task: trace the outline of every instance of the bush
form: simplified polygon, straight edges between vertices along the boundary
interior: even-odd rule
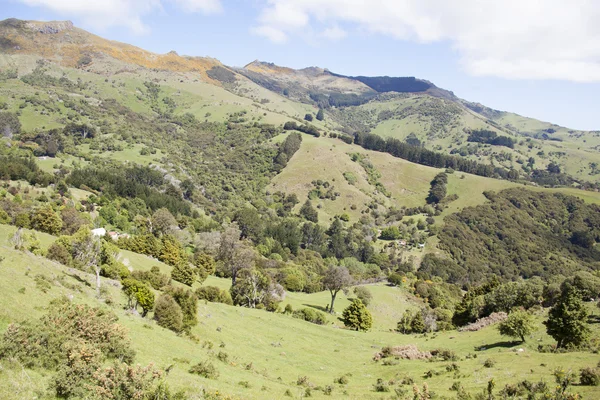
[[[154,318],[159,326],[166,328],[178,333],[183,330],[183,314],[181,308],[170,294],[163,294],[157,299],[154,311]]]
[[[230,293],[227,291],[214,286],[203,286],[196,289],[195,293],[199,300],[203,300],[211,302],[216,302],[225,304],[229,305],[233,305],[233,302]]]
[[[600,371],[595,368],[588,367],[580,370],[580,384],[584,386],[600,386]]]
[[[179,306],[182,312],[182,316],[183,330],[189,333],[190,329],[198,323],[197,316],[197,303],[198,299],[192,290],[180,287],[168,286],[163,290],[172,297]]]
[[[326,322],[326,317],[323,313],[310,308],[305,308],[294,311],[293,312],[292,316],[295,318],[301,319],[306,321],[320,325],[324,325]]]
[[[175,265],[171,273],[171,278],[174,280],[184,284],[188,286],[192,286],[196,279],[196,274],[194,268],[186,261],[181,261]]]
[[[372,316],[360,299],[354,299],[350,305],[343,312],[342,316],[342,320],[345,326],[358,331],[365,331],[369,330],[372,326]]]
[[[218,371],[214,365],[208,361],[204,361],[197,364],[193,366],[189,369],[189,373],[196,374],[208,379],[217,379],[220,375]]]
[[[364,305],[367,306],[369,305],[371,301],[373,296],[369,289],[363,286],[358,286],[354,288],[354,293],[357,297],[357,298],[361,300]]]
[[[487,368],[491,368],[495,366],[496,362],[496,361],[490,358],[489,358],[484,361],[483,366]]]
[[[56,261],[66,266],[71,266],[73,260],[71,255],[65,247],[55,241],[48,249],[46,255],[48,259]]]

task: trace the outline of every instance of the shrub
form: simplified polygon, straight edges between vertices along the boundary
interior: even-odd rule
[[[189,333],[192,327],[198,324],[197,315],[197,303],[198,299],[192,290],[180,287],[169,286],[164,288],[165,293],[170,295],[180,307],[182,315],[183,330]]]
[[[294,311],[293,311],[292,315],[294,318],[298,318],[315,324],[322,325],[326,324],[327,320],[325,314],[310,308],[304,308]]]
[[[291,304],[287,304],[285,307],[284,312],[284,314],[292,314],[293,312],[293,308]]]
[[[193,366],[189,369],[189,373],[196,374],[208,379],[217,379],[220,375],[218,371],[214,365],[208,361],[203,361]]]
[[[483,366],[487,368],[491,368],[495,366],[496,362],[496,361],[490,358],[489,358],[484,361]]]
[[[71,266],[73,260],[71,255],[65,247],[55,241],[48,249],[46,255],[48,259],[56,261],[66,266]]]
[[[192,286],[196,279],[196,274],[194,268],[186,261],[181,261],[175,265],[171,273],[171,278],[174,280],[184,284],[188,286]]]
[[[222,351],[218,351],[220,352],[217,355],[217,359],[225,363],[227,363],[229,358],[229,356],[226,352]]]
[[[372,294],[369,289],[363,286],[358,286],[354,288],[354,293],[357,297],[357,298],[361,300],[364,305],[368,307],[372,299]]]
[[[580,384],[586,386],[600,386],[600,371],[595,368],[588,367],[580,370]]]
[[[383,379],[379,378],[378,378],[376,383],[374,386],[374,390],[377,392],[389,392],[390,390],[388,383],[384,382]]]
[[[195,293],[199,300],[205,300],[211,302],[216,302],[231,305],[233,305],[233,302],[230,293],[227,291],[214,286],[204,286],[197,288]]]
[[[347,376],[345,375],[342,376],[338,378],[334,379],[334,383],[341,384],[341,385],[345,385],[349,383],[349,380]]]
[[[372,326],[372,316],[360,299],[354,299],[350,305],[343,311],[342,318],[344,325],[352,329],[359,331],[365,331],[369,330]]]
[[[154,318],[159,326],[166,328],[178,333],[183,330],[183,314],[181,308],[170,294],[163,294],[157,299],[154,311]]]

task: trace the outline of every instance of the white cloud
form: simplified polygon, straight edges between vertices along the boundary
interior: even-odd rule
[[[219,0],[171,0],[176,4],[185,11],[190,12],[213,13],[219,12],[223,9]]]
[[[254,31],[276,42],[311,29],[316,25],[336,26],[340,22],[359,31],[388,36],[397,39],[421,43],[448,42],[457,52],[466,71],[472,74],[513,78],[546,79],[561,79],[587,82],[600,80],[600,11],[600,1],[584,0],[454,0],[266,0]],[[334,27],[323,31],[324,36],[344,37],[342,31],[336,32]]]
[[[221,5],[220,0],[18,0],[27,5],[32,6],[43,7],[68,18],[81,18],[85,25],[100,29],[116,26],[126,27],[136,34],[143,34],[148,32],[149,28],[143,21],[143,17],[156,10],[161,10],[164,4],[171,2],[184,11],[192,13],[199,12],[206,14],[221,11]]]
[[[347,32],[336,25],[327,28],[321,32],[321,36],[333,41],[341,40],[347,36]]]

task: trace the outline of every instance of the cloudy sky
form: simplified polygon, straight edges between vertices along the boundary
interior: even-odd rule
[[[105,37],[133,44],[158,53],[174,50],[181,54],[216,57],[227,65],[240,66],[257,59],[292,67],[320,66],[346,75],[371,75],[414,76],[429,80],[467,100],[480,102],[494,108],[511,111],[578,129],[600,129],[600,19],[600,1],[594,0],[228,0],[0,0],[0,19],[11,17],[40,20],[70,19],[78,26]]]

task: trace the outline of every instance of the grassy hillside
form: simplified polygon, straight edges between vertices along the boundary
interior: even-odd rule
[[[376,328],[368,333],[353,332],[333,326],[318,326],[281,314],[211,303],[200,305],[198,313],[200,323],[193,331],[199,342],[177,335],[156,325],[150,318],[143,319],[123,311],[125,301],[116,282],[104,280],[112,304],[98,302],[89,283],[91,277],[30,254],[12,250],[7,241],[12,228],[1,225],[0,230],[0,248],[4,257],[0,271],[2,315],[0,320],[4,329],[9,322],[40,316],[43,312],[43,305],[59,295],[73,296],[73,301],[112,309],[128,331],[137,354],[137,361],[144,365],[151,362],[161,368],[173,365],[167,380],[172,389],[184,389],[190,398],[200,398],[202,388],[243,399],[283,398],[287,389],[294,398],[302,398],[306,389],[296,384],[299,377],[306,376],[312,384],[324,387],[331,384],[333,397],[378,399],[388,398],[389,394],[375,392],[373,386],[379,377],[385,381],[396,381],[389,387],[412,391],[411,386],[397,383],[407,375],[420,385],[427,381],[430,390],[442,396],[453,396],[449,389],[456,380],[472,391],[482,391],[489,379],[494,378],[498,388],[525,379],[535,382],[542,378],[551,384],[551,371],[558,367],[577,369],[582,366],[595,364],[598,358],[589,353],[543,354],[534,350],[537,344],[550,342],[539,323],[541,315],[537,317],[539,331],[524,345],[510,345],[492,327],[470,333],[447,332],[426,336],[402,335],[388,331],[402,308],[409,305],[406,293],[401,289],[377,285],[369,287],[374,292],[373,311]],[[24,369],[10,360],[1,360],[3,372],[0,378],[0,394],[7,399],[43,397],[50,377],[39,370]],[[401,360],[389,367],[372,361],[373,354],[384,345],[416,344],[420,349],[451,348],[459,357],[457,375],[444,369],[451,362],[434,362]],[[217,368],[221,375],[215,381],[187,373],[190,365],[209,359]],[[320,307],[326,300],[328,294],[318,293],[313,295],[291,296],[286,300],[296,308],[302,305]],[[582,386],[575,389],[587,398],[593,398],[596,389]],[[334,379],[348,373],[348,384],[333,384]],[[227,287],[227,281],[211,278],[207,283]],[[429,370],[444,372],[426,380],[423,376]],[[156,262],[139,258],[139,269]],[[219,361],[216,356],[220,352],[228,354],[228,362]],[[485,368],[482,363],[489,358],[496,362],[492,368]],[[311,394],[316,398],[330,398],[316,389]],[[486,350],[475,351],[477,346],[485,346]],[[477,358],[465,358],[470,354],[476,354]]]

